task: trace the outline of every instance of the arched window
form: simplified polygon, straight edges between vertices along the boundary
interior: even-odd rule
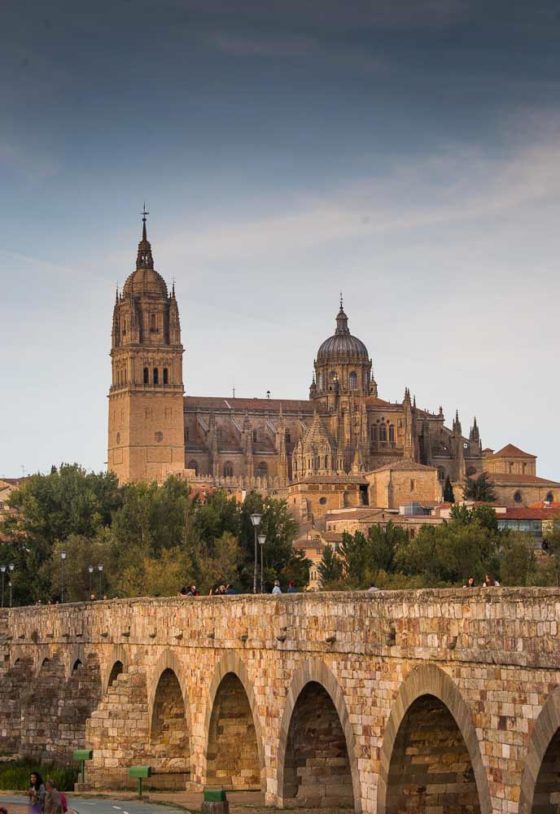
[[[197,461],[193,459],[189,460],[189,461],[187,465],[187,469],[192,470],[194,470],[196,476],[199,472],[199,465]]]
[[[516,491],[513,496],[514,501],[517,503],[521,503],[523,498],[521,490],[516,490]]]
[[[234,469],[233,464],[231,461],[227,461],[224,463],[223,470],[223,476],[226,477],[232,477],[234,473]]]
[[[159,383],[159,373],[158,368],[154,368],[153,371],[153,383],[154,385],[158,385]]]
[[[545,500],[550,503],[554,502],[554,496],[552,491],[549,491],[546,496]]]
[[[356,390],[357,388],[357,376],[356,372],[352,371],[349,375],[349,389],[352,390]]]
[[[375,425],[371,427],[370,432],[371,439],[373,442],[377,442],[378,438],[378,429]]]
[[[253,430],[252,435],[252,439],[255,444],[258,440],[258,435],[257,430]]]
[[[263,461],[259,463],[257,467],[256,472],[257,477],[266,477],[268,473],[268,466],[266,462]]]
[[[156,314],[152,312],[151,317],[151,321],[150,328],[151,332],[157,332],[157,321]]]
[[[438,476],[439,480],[443,481],[444,480],[446,476],[444,467],[440,466],[439,466],[437,472],[438,470]]]
[[[163,371],[163,384],[166,385],[169,383],[168,368],[164,368]]]
[[[322,390],[323,388],[323,376],[322,372],[320,372],[317,377],[317,385],[319,390]]]
[[[290,432],[289,430],[285,430],[285,442],[289,444],[291,441],[291,437]]]
[[[146,367],[144,367],[143,374],[143,380],[144,384],[148,384],[149,382],[149,369]]]
[[[395,443],[395,429],[393,424],[392,423],[389,427],[389,440],[391,443]]]
[[[387,440],[387,429],[386,425],[382,423],[379,428],[379,437],[381,442],[386,442]]]

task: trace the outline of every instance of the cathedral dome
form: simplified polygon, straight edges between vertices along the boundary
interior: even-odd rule
[[[367,348],[363,342],[358,338],[350,334],[348,326],[348,318],[344,311],[341,303],[340,309],[336,319],[337,325],[335,333],[321,344],[317,354],[317,364],[321,364],[338,361],[348,361],[363,360],[368,361],[369,355]]]
[[[123,289],[123,296],[137,295],[142,294],[150,296],[168,298],[167,286],[163,278],[154,268],[151,245],[147,238],[145,212],[143,222],[142,238],[138,246],[136,269],[127,279]]]

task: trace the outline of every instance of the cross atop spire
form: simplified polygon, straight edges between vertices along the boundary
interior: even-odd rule
[[[153,259],[151,251],[151,246],[147,238],[147,234],[146,221],[149,214],[144,203],[142,213],[141,211],[142,219],[142,239],[138,246],[137,265],[137,269],[144,268],[153,269]]]
[[[146,210],[145,201],[143,205],[142,216],[143,230],[142,235],[142,239],[143,241],[147,241],[146,223],[147,217],[150,213]]]
[[[343,310],[343,295],[341,290],[340,295],[340,310]]]

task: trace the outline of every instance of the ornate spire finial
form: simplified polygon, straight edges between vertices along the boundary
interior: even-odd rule
[[[343,308],[343,295],[341,290],[340,295],[340,309],[342,312]]]
[[[117,281],[116,288],[116,297],[115,302],[118,303],[119,299],[119,288],[118,283]]]
[[[142,238],[138,246],[137,265],[137,269],[153,269],[153,259],[151,250],[151,246],[147,238],[146,219],[149,213],[146,209],[145,202],[141,213],[142,215]]]
[[[142,232],[142,239],[143,241],[147,241],[147,237],[146,222],[147,217],[150,213],[146,210],[145,201],[143,205],[142,216],[143,229]]]

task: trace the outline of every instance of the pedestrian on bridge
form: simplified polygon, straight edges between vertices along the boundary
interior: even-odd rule
[[[30,787],[28,793],[30,804],[30,810],[29,814],[42,814],[46,792],[45,784],[39,772],[32,772],[30,776]]]
[[[61,794],[56,788],[54,783],[51,779],[47,779],[45,786],[46,786],[46,791],[44,805],[44,814],[64,814],[64,811]]]

